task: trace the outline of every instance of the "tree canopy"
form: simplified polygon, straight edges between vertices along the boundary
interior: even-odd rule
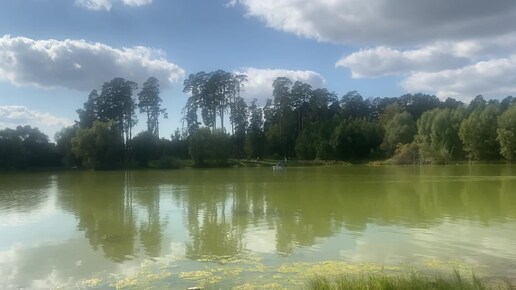
[[[248,77],[221,70],[191,74],[185,81],[183,90],[188,96],[183,111],[183,127],[176,130],[169,139],[159,137],[160,118],[167,118],[157,78],[149,77],[139,89],[135,82],[121,78],[115,78],[103,84],[100,90],[92,89],[82,108],[77,110],[78,120],[74,126],[64,128],[55,135],[56,145],[36,128],[25,126],[0,130],[0,169],[17,169],[59,166],[69,167],[82,166],[95,169],[106,169],[124,166],[170,168],[178,167],[178,159],[192,159],[196,166],[226,166],[230,158],[240,159],[247,158],[344,160],[354,162],[367,162],[373,160],[387,160],[397,163],[448,163],[462,160],[495,161],[503,158],[512,162],[516,157],[516,99],[509,96],[500,101],[493,99],[487,101],[479,94],[468,105],[451,98],[442,101],[435,96],[418,93],[388,98],[365,98],[356,91],[350,91],[341,96],[324,88],[315,88],[306,83],[279,76],[272,84],[272,94],[264,99],[247,100],[240,96]],[[133,128],[138,122],[136,107],[146,118],[146,130],[133,137]]]

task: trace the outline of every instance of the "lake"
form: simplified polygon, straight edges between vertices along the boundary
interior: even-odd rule
[[[450,273],[455,269],[468,276],[473,271],[481,276],[516,278],[516,166],[502,165],[399,166],[372,166],[358,165],[296,168],[273,171],[269,168],[191,169],[164,171],[152,171],[0,173],[0,289],[63,287],[67,289],[162,288],[183,289],[214,284],[224,288],[252,289],[253,285],[271,289],[286,285],[297,288],[315,274],[332,275],[370,273]]]

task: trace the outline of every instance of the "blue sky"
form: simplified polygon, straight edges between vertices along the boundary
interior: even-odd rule
[[[220,69],[248,74],[249,78],[245,94],[248,99],[255,97],[261,100],[270,97],[272,80],[278,76],[285,76],[334,91],[340,96],[351,90],[357,90],[365,97],[389,97],[418,92],[434,94],[441,98],[453,97],[467,102],[480,93],[489,98],[502,98],[516,92],[516,33],[512,31],[516,20],[516,2],[508,0],[487,1],[479,0],[434,1],[394,0],[232,0],[7,0],[0,2],[0,128],[27,124],[38,127],[52,138],[57,130],[77,119],[76,109],[81,108],[91,89],[99,89],[103,82],[119,76],[141,83],[149,76],[156,76],[161,81],[164,106],[169,110],[169,119],[161,122],[161,136],[167,137],[180,125],[181,111],[187,98],[182,92],[182,80],[190,73]],[[137,131],[143,130],[146,121],[142,116]]]

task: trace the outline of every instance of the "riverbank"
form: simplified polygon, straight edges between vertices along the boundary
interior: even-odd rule
[[[339,161],[331,160],[327,161],[321,160],[288,160],[286,163],[287,167],[298,167],[315,166],[338,165],[344,165],[348,166],[352,164],[344,161]],[[252,160],[234,159],[229,161],[230,166],[239,167],[272,167],[280,161],[278,160],[269,159],[259,160]]]
[[[214,169],[219,168],[242,167],[272,167],[282,160],[266,159],[258,159],[254,160],[248,159],[231,159],[223,164],[208,160],[201,166],[195,165],[194,161],[189,159],[185,160],[181,160],[176,158],[166,158],[161,160],[152,160],[147,167],[136,166],[135,164],[131,164],[114,168],[95,170],[97,171],[152,170],[173,170],[187,168],[210,168]],[[391,159],[370,161],[353,162],[334,160],[297,160],[293,159],[286,162],[287,167],[306,167],[329,166],[347,166],[358,165],[381,166],[418,165],[416,166],[435,165],[500,165],[511,164],[504,160],[492,161],[472,161],[464,160],[451,162],[444,164],[435,164],[429,163],[425,164],[413,163],[397,163]],[[19,172],[53,172],[85,170],[92,170],[82,167],[73,166],[75,167],[46,167],[15,169],[0,169],[0,173]]]

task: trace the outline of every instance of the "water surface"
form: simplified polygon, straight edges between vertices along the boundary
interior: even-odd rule
[[[503,165],[461,165],[455,166],[396,167],[348,166],[297,168],[275,171],[270,168],[246,168],[162,171],[26,173],[4,173],[0,175],[0,289],[60,287],[106,289],[130,287],[183,288],[214,283],[223,287],[267,285],[272,288],[283,285],[301,285],[308,276],[315,274],[337,275],[341,273],[418,271],[430,273],[458,269],[468,274],[473,271],[485,276],[516,277],[516,167]]]

